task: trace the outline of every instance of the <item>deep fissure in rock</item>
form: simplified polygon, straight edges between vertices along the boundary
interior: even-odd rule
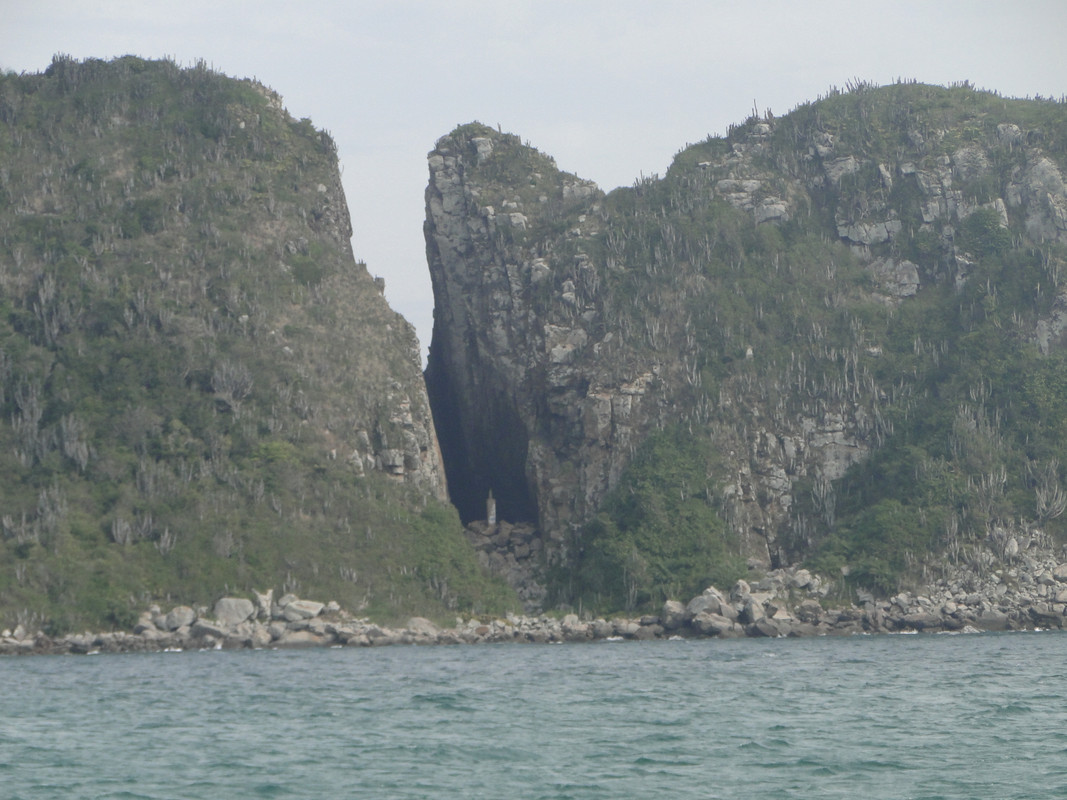
[[[527,443],[525,427],[513,403],[504,391],[486,386],[490,381],[472,379],[466,387],[457,385],[455,371],[446,366],[435,330],[425,378],[452,501],[465,524],[486,518],[486,502],[491,490],[496,503],[498,518],[512,523],[537,521],[537,506],[527,484],[526,473]]]

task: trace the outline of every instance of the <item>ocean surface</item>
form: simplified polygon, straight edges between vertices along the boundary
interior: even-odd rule
[[[489,645],[283,651],[222,651],[121,655],[9,657],[0,659],[0,798],[806,798],[1067,798],[1067,633],[1039,633],[891,636],[778,640],[612,642],[560,645]]]

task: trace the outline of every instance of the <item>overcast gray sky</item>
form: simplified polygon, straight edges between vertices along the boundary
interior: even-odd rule
[[[632,183],[639,174],[663,173],[678,149],[744,120],[754,107],[780,114],[854,78],[886,84],[900,78],[943,84],[964,80],[1009,96],[1067,95],[1067,2],[1060,0],[1003,1],[961,0],[696,2],[692,0],[451,0],[432,3],[395,0],[0,0],[0,69],[43,72],[57,51],[79,58],[134,54],[148,58],[168,56],[187,66],[202,58],[219,71],[237,77],[254,77],[281,93],[289,112],[330,131],[338,145],[354,230],[353,249],[374,274],[385,276],[389,303],[415,324],[425,350],[432,330],[432,298],[422,235],[425,157],[435,140],[459,124],[477,120],[516,134],[555,158],[560,168],[598,182],[605,190]]]

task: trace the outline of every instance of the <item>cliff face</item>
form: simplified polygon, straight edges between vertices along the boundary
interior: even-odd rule
[[[574,319],[581,309],[574,280],[580,266],[554,264],[530,251],[539,225],[567,226],[603,196],[596,186],[559,172],[550,160],[519,144],[516,137],[499,135],[474,125],[441,141],[430,157],[431,182],[427,192],[427,248],[435,294],[435,325],[426,377],[438,420],[442,422],[454,481],[451,494],[464,519],[482,519],[488,491],[494,491],[501,519],[530,522],[544,515],[547,531],[564,530],[567,521],[583,517],[582,496],[570,485],[553,501],[553,481],[559,459],[592,463],[603,437],[585,437],[582,404],[610,378],[617,366],[607,364],[603,372],[579,370],[574,360],[591,344],[584,327]],[[544,314],[542,307],[560,296],[567,278],[567,302],[574,313]],[[483,182],[477,176],[479,168],[495,162],[503,164],[507,179]],[[619,409],[619,425],[626,413]]]
[[[447,489],[412,326],[387,306],[380,285],[350,251],[351,226],[332,140],[308,121],[292,119],[274,92],[255,82],[130,57],[111,62],[56,59],[45,74],[0,77],[0,502],[6,563],[0,576],[0,615],[100,623],[124,617],[133,599],[168,594],[189,604],[231,588],[301,587],[384,612],[460,602],[454,588],[476,572],[474,556],[444,504]],[[449,561],[430,548],[460,546]]]
[[[968,89],[899,85],[836,94],[779,118],[751,119],[722,139],[714,138],[680,151],[667,175],[604,195],[595,185],[558,170],[552,160],[510,136],[473,123],[443,137],[429,156],[426,239],[437,305],[427,378],[454,498],[466,520],[483,518],[484,499],[491,488],[506,519],[536,522],[548,553],[576,569],[610,537],[652,551],[650,523],[623,519],[620,480],[636,496],[625,470],[653,433],[680,429],[703,449],[704,485],[674,485],[683,500],[701,493],[726,528],[732,553],[777,565],[817,556],[846,568],[871,555],[871,543],[896,536],[863,516],[858,497],[923,517],[919,554],[957,540],[934,527],[968,531],[972,541],[1009,537],[1011,482],[1031,498],[1014,507],[1049,530],[1051,517],[1036,513],[1028,470],[1050,468],[1059,481],[1056,445],[1032,446],[1012,404],[1037,400],[1010,395],[1009,361],[1060,375],[1066,301],[1059,284],[1067,235],[1063,104],[1007,100]],[[876,484],[880,461],[871,454],[908,449],[916,481],[959,468],[971,486],[921,501],[893,483],[882,498],[854,487]],[[904,571],[903,555],[895,551],[858,572],[872,586]],[[1010,477],[984,492],[980,481],[1003,468]],[[1056,427],[1062,409],[1045,404],[1043,425]],[[612,532],[588,523],[599,513]],[[987,444],[997,455],[974,456]]]

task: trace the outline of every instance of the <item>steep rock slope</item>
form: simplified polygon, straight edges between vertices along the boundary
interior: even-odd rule
[[[335,145],[329,135],[289,116],[276,93],[255,82],[229,79],[200,65],[191,69],[129,57],[109,62],[57,58],[43,75],[0,76],[0,518],[5,556],[0,571],[0,608],[6,616],[58,625],[125,621],[147,599],[206,602],[226,588],[299,589],[383,613],[475,601],[481,590],[474,556],[446,502],[447,491],[412,327],[386,305],[380,284],[352,257],[350,218],[340,183]]]
[[[551,562],[566,564],[564,601],[591,590],[595,597],[639,603],[677,582],[704,580],[731,557],[778,565],[810,558],[862,585],[887,591],[933,553],[987,550],[1001,558],[1009,541],[1048,544],[1058,531],[1062,424],[1064,410],[1051,387],[1063,381],[1064,296],[1059,289],[1067,231],[1065,112],[1062,102],[1008,100],[969,88],[902,85],[838,92],[778,119],[768,115],[680,151],[665,178],[647,178],[607,195],[515,138],[474,123],[443,137],[429,157],[426,239],[437,304],[427,379],[455,499],[465,520],[476,520],[491,489],[506,519],[536,522]]]

